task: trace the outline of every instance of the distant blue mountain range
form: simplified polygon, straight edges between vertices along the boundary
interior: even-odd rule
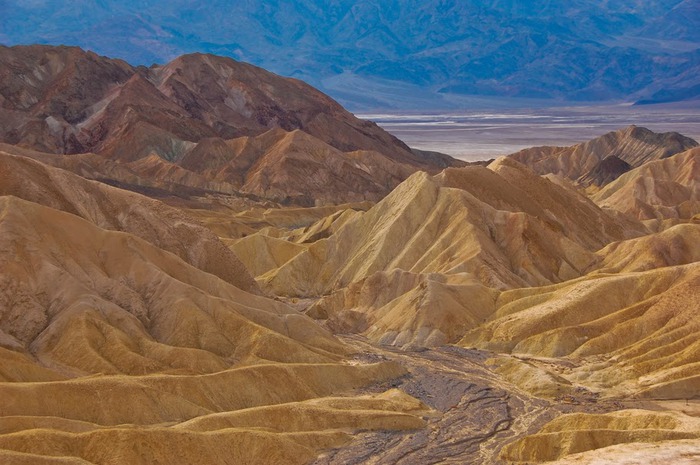
[[[700,0],[521,0],[326,0],[212,1],[158,0],[125,1],[103,0],[1,0],[0,5],[0,42],[6,45],[36,43],[78,45],[104,55],[121,58],[133,64],[164,63],[180,54],[197,51],[219,54],[253,63],[280,74],[300,78],[322,89],[352,109],[382,108],[453,107],[507,98],[512,102],[552,102],[630,101],[657,102],[700,99]]]

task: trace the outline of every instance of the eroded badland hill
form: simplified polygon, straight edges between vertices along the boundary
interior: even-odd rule
[[[414,152],[372,123],[361,121],[314,88],[229,59],[205,55],[185,55],[164,66],[138,68],[71,47],[0,47],[0,452],[1,463],[121,464],[125,463],[508,464],[537,463],[575,464],[700,463],[700,150],[692,139],[630,126],[575,147],[534,147],[483,166],[468,166],[447,156]]]

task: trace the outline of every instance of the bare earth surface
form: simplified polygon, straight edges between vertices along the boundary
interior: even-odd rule
[[[414,152],[372,123],[360,120],[308,86],[226,59],[201,55],[185,56],[149,71],[75,49],[36,47],[0,50],[0,82],[0,182],[0,463],[18,464],[364,464],[629,464],[700,464],[700,148],[698,142],[675,132],[658,133],[624,122],[614,131],[570,147],[537,147],[471,167],[438,154]],[[83,72],[96,77],[81,87]]]
[[[349,446],[324,453],[313,465],[348,464],[431,464],[442,463],[465,464],[509,464],[498,455],[501,447],[536,431],[546,423],[562,414],[574,412],[601,413],[632,407],[638,402],[623,403],[615,399],[599,400],[584,390],[578,395],[552,401],[537,398],[509,383],[495,373],[487,361],[496,354],[486,351],[448,346],[423,350],[403,350],[375,345],[358,336],[344,336],[341,340],[359,351],[355,358],[358,363],[392,360],[407,368],[408,374],[398,380],[392,381],[392,385],[417,398],[434,410],[424,430],[404,432],[368,432],[359,434]]]

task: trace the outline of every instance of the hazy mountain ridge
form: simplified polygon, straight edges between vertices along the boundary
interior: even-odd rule
[[[568,2],[561,4],[544,1],[523,3],[512,1],[476,2],[394,0],[377,4],[367,0],[357,1],[284,0],[266,4],[215,2],[197,8],[182,2],[154,2],[135,8],[117,2],[81,3],[81,16],[76,19],[73,9],[53,1],[27,7],[17,2],[6,2],[4,37],[0,38],[5,43],[66,43],[90,47],[100,53],[124,58],[133,63],[165,63],[180,54],[198,50],[226,55],[263,66],[281,74],[300,78],[355,106],[401,105],[401,97],[386,97],[372,90],[374,81],[394,82],[405,103],[420,95],[423,101],[434,101],[433,109],[450,102],[446,94],[522,97],[580,101],[629,100],[663,101],[696,98],[700,63],[698,28],[700,13],[692,1],[671,0],[608,2]],[[27,22],[29,12],[41,19],[37,27]]]

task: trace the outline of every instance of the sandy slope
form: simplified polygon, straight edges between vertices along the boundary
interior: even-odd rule
[[[407,429],[422,427],[423,406],[405,394],[390,392],[357,398],[332,399],[328,396],[399,376],[406,372],[396,364],[351,365],[339,362],[349,350],[310,320],[281,303],[243,291],[130,234],[103,230],[77,216],[5,195],[0,198],[0,262],[2,369],[0,420],[0,457],[12,462],[47,460],[51,456],[73,457],[95,463],[152,463],[161,459],[174,463],[210,462],[277,463],[283,458],[291,463],[304,463],[321,448],[343,444],[354,429]],[[282,430],[278,420],[286,416],[291,419]]]
[[[606,213],[583,195],[539,177],[517,162],[504,158],[484,167],[449,169],[434,177],[421,173],[412,176],[388,196],[365,213],[354,215],[324,236],[304,248],[270,239],[255,239],[278,251],[277,257],[259,270],[270,269],[257,280],[274,294],[301,297],[321,296],[321,300],[309,309],[309,314],[325,320],[336,330],[362,333],[379,342],[400,345],[435,345],[458,340],[464,332],[477,326],[495,310],[495,299],[498,291],[527,286],[539,286],[573,279],[598,266],[602,259],[594,253],[607,243],[640,234],[646,230],[641,224]],[[252,244],[254,235],[235,245],[238,254],[244,255],[245,244]]]
[[[627,463],[646,450],[650,461],[693,459],[700,435],[693,398],[698,392],[700,253],[700,227],[692,218],[692,202],[681,208],[672,203],[695,196],[696,152],[692,150],[627,171],[590,199],[566,182],[540,176],[508,157],[484,167],[449,169],[436,176],[415,173],[379,202],[305,208],[272,208],[272,204],[204,196],[185,211],[25,158],[0,152],[0,395],[0,461],[12,463],[367,463],[519,463],[558,460],[562,463]],[[140,168],[183,183],[181,168],[154,158],[139,160]],[[305,135],[279,132],[280,156],[312,148]],[[93,154],[71,158],[72,171],[91,170]],[[648,207],[631,211],[622,200],[632,196]],[[663,214],[651,221],[634,213],[651,209]],[[250,275],[281,300],[264,297]],[[211,159],[211,174],[229,161]],[[132,163],[112,167],[124,174],[135,168]],[[332,332],[356,335],[336,338]]]
[[[230,252],[212,232],[198,224],[180,211],[155,200],[96,182],[90,181],[67,171],[50,167],[28,158],[0,152],[0,194],[14,196],[82,217],[101,228],[131,233],[165,250],[174,253],[196,267],[213,274],[245,290],[257,292],[257,286],[247,271],[234,254]]]
[[[626,173],[591,197],[597,204],[605,208],[615,209],[641,220],[687,220],[700,213],[700,148],[693,148],[672,157],[647,163],[636,169]]]
[[[527,437],[505,447],[502,452],[502,456],[511,462],[547,462],[568,455],[596,449],[604,449],[595,455],[591,454],[587,457],[598,459],[595,463],[625,463],[625,457],[630,458],[628,454],[635,455],[646,463],[653,463],[654,455],[666,461],[661,463],[683,463],[683,458],[693,458],[683,453],[692,452],[700,445],[700,420],[680,414],[653,412],[642,410],[623,410],[607,414],[571,414],[560,417],[547,424],[536,434]],[[603,448],[625,443],[643,443],[620,448],[616,451],[607,451]],[[670,441],[662,447],[651,448],[643,444],[653,444],[661,441]],[[585,455],[570,459],[576,463],[588,463]],[[649,454],[639,455],[639,446]],[[671,461],[676,457],[680,462]]]
[[[616,275],[594,274],[563,284],[540,288],[515,290],[502,293],[497,302],[498,309],[484,325],[468,333],[459,344],[466,346],[474,346],[502,352],[538,357],[570,360],[573,365],[565,368],[542,361],[549,371],[556,368],[557,374],[605,395],[613,396],[634,394],[656,398],[691,398],[697,393],[699,356],[697,335],[700,328],[694,317],[700,304],[697,290],[700,283],[700,264],[696,263],[666,267],[643,272],[633,272]]]

